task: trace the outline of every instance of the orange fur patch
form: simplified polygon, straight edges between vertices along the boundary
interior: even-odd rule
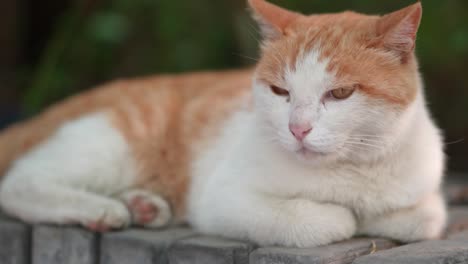
[[[76,96],[52,107],[37,117],[9,128],[0,135],[0,174],[4,174],[12,161],[48,137],[65,122],[93,112],[104,111],[109,113],[115,126],[120,130],[131,146],[139,171],[139,178],[135,180],[134,186],[157,193],[166,198],[173,208],[176,218],[180,219],[185,211],[185,199],[189,183],[189,167],[197,146],[207,144],[220,130],[222,122],[234,111],[242,107],[250,97],[250,84],[252,69],[238,71],[197,73],[174,76],[163,76],[113,82]]]
[[[321,56],[320,60],[328,60],[328,71],[336,75],[336,82],[332,88],[336,88],[358,84],[362,87],[361,91],[372,98],[377,98],[404,107],[413,101],[417,94],[417,84],[418,80],[417,63],[412,52],[408,56],[403,62],[399,54],[387,49],[380,44],[383,39],[377,29],[377,25],[381,25],[380,17],[363,15],[352,12],[342,12],[344,13],[304,16],[300,16],[285,29],[284,37],[265,41],[263,49],[263,55],[258,67],[258,72],[259,79],[269,84],[273,84],[281,87],[286,85],[283,76],[286,68],[295,69],[297,60],[313,49],[319,49]]]

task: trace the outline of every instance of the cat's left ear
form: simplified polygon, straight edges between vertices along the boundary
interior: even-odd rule
[[[277,38],[285,34],[286,28],[294,21],[301,16],[301,14],[290,11],[275,5],[264,0],[248,0],[249,5],[253,11],[254,18],[258,21],[262,34],[265,39],[272,39]]]
[[[384,47],[405,56],[412,52],[414,50],[417,32],[420,24],[422,13],[422,7],[420,1],[412,5],[395,12],[386,15],[380,18],[377,24],[377,33],[381,40]]]

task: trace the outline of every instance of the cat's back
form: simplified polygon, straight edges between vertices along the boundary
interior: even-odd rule
[[[250,82],[252,70],[248,69],[215,72],[202,72],[171,75],[160,75],[131,79],[116,80],[71,97],[50,107],[36,117],[21,123],[16,124],[7,129],[0,134],[0,144],[3,156],[0,156],[0,173],[4,171],[13,160],[47,138],[66,122],[97,112],[107,112],[112,122],[129,141],[146,141],[152,136],[176,129],[175,133],[182,137],[186,136],[179,134],[191,130],[190,134],[195,135],[203,133],[203,129],[208,129],[232,109],[231,103],[237,98],[249,93]]]
[[[139,78],[116,80],[94,88],[80,94],[71,97],[47,109],[42,115],[53,115],[59,119],[69,119],[86,113],[109,109],[124,108],[130,104],[134,107],[142,107],[147,106],[153,109],[165,99],[172,100],[172,103],[180,103],[179,107],[183,107],[197,100],[203,100],[214,97],[221,100],[225,94],[227,99],[246,91],[249,87],[251,71],[249,68],[244,70],[237,70],[214,72],[201,72],[178,74],[157,75]]]
[[[107,86],[84,95],[70,104],[89,104],[93,101],[93,107],[81,106],[81,109],[94,108],[96,112],[101,108],[110,111],[115,126],[131,141],[138,141],[142,139],[155,140],[158,133],[176,135],[180,138],[190,140],[200,135],[205,131],[217,127],[217,123],[223,119],[242,104],[249,100],[250,94],[251,70],[237,70],[218,72],[204,72],[175,75],[164,75],[138,79],[117,81]]]

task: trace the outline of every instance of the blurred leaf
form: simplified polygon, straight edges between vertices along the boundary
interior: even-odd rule
[[[468,30],[466,29],[464,30],[460,30],[454,33],[451,38],[450,41],[455,52],[460,53],[466,53],[468,50]]]
[[[88,30],[92,38],[100,42],[111,44],[119,43],[123,41],[128,34],[129,27],[128,22],[126,18],[120,14],[109,12],[105,13],[99,13],[92,17],[93,18],[89,21]]]

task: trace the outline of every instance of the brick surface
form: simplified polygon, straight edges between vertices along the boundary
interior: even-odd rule
[[[170,264],[249,264],[249,254],[254,248],[253,244],[246,242],[237,241],[214,237],[200,236],[179,241],[172,246],[169,251]]]
[[[179,240],[185,238],[195,235],[193,231],[187,228],[176,228],[162,231],[146,230],[140,230],[136,229],[112,233],[103,235],[101,239],[101,251],[100,264],[132,264],[136,263],[141,264],[149,264],[151,263],[164,264],[168,263],[167,249],[174,243]]]
[[[354,261],[353,264],[430,264],[434,263],[435,264],[468,263],[468,240],[441,240],[439,241],[428,241],[406,245],[359,258]]]
[[[33,227],[32,242],[32,264],[73,264],[77,263],[84,264],[95,264],[97,259],[98,249],[97,244],[97,236],[91,232],[77,227],[38,226]]]
[[[29,264],[30,258],[30,228],[25,224],[0,216],[0,264]]]
[[[355,259],[360,256],[372,253],[377,251],[394,247],[396,244],[391,241],[383,239],[360,238],[320,247],[300,249],[292,248],[279,248],[281,247],[263,248],[259,249],[251,253],[250,258],[250,264],[268,264],[272,263],[279,264],[305,264],[326,263],[341,264],[350,263]]]

